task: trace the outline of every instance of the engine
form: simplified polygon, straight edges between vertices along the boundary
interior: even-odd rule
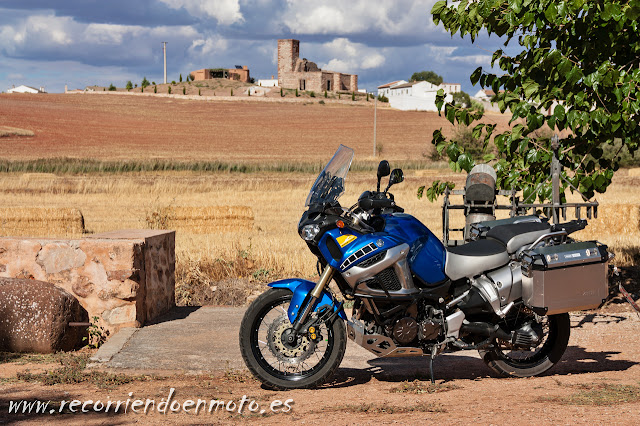
[[[410,306],[403,314],[399,315],[393,320],[391,324],[385,327],[385,333],[389,336],[400,346],[415,346],[419,344],[436,340],[443,330],[443,320],[437,316],[437,311],[432,306],[420,303],[419,306],[415,304]]]

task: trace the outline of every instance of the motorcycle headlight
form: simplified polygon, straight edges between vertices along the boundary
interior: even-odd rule
[[[306,241],[310,241],[314,239],[317,235],[319,233],[320,229],[319,225],[315,224],[310,224],[312,225],[306,225],[302,228],[301,233],[301,237]]]

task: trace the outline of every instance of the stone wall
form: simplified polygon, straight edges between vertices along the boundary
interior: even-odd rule
[[[135,230],[125,230],[92,235],[81,239],[66,240],[34,238],[0,237],[0,277],[33,279],[52,283],[75,296],[88,313],[89,318],[98,317],[98,324],[113,333],[124,327],[139,327],[165,313],[175,305],[175,231]]]

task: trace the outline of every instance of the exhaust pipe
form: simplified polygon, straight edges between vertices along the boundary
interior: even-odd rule
[[[504,331],[499,325],[493,325],[488,323],[478,322],[471,322],[473,323],[463,324],[460,330],[463,333],[478,335],[492,339],[496,338],[510,342],[512,341],[513,335]]]

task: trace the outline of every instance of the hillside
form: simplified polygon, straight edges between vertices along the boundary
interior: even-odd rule
[[[94,94],[7,95],[3,93],[0,97],[0,114],[5,125],[34,131],[36,136],[28,139],[3,138],[3,159],[27,159],[57,157],[133,160],[156,158],[179,160],[220,160],[242,162],[281,161],[324,162],[341,143],[353,147],[359,160],[373,156],[373,125],[374,111],[370,102],[367,108],[348,104],[320,104],[316,101],[299,103],[257,102],[194,101],[175,97],[131,96]],[[377,141],[379,153],[389,159],[412,160],[427,160],[433,148],[430,143],[432,132],[439,127],[450,134],[454,129],[444,118],[429,112],[408,112],[377,108]],[[502,129],[506,128],[509,118],[501,115],[488,115]]]

